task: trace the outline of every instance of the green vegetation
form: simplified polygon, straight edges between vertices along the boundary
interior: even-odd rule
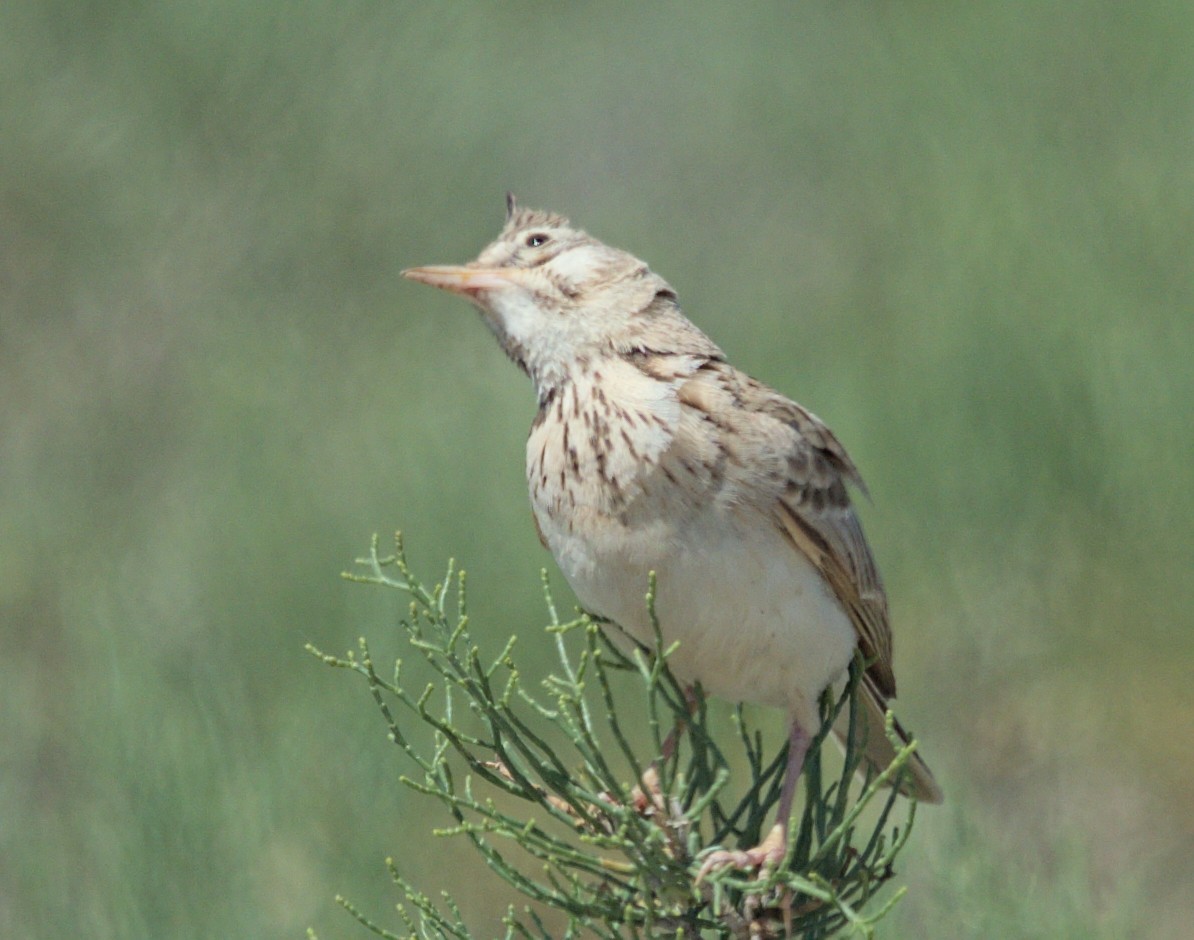
[[[552,671],[533,571],[547,564],[526,509],[521,452],[534,407],[526,384],[464,307],[399,280],[404,265],[468,260],[500,227],[507,188],[644,257],[676,287],[686,310],[740,365],[816,410],[848,445],[874,496],[863,512],[893,600],[900,713],[947,790],[946,806],[923,809],[898,867],[906,892],[879,934],[928,938],[1183,937],[1194,914],[1193,702],[1194,520],[1194,280],[1190,276],[1194,9],[1187,3],[854,4],[428,7],[390,3],[9,2],[0,5],[0,629],[0,935],[26,938],[297,937],[310,925],[325,940],[362,934],[332,900],[340,892],[370,912],[393,904],[385,857],[426,891],[451,890],[478,936],[497,935],[512,892],[457,840],[434,840],[427,829],[452,824],[400,786],[401,754],[378,744],[377,721],[355,687],[302,652],[304,644],[341,651],[365,634],[377,663],[404,656],[394,600],[336,579],[370,532],[402,527],[423,561],[458,555],[469,568],[473,620],[499,632],[476,641],[494,652],[514,633],[527,674]],[[782,716],[749,708],[745,717],[778,742]],[[731,729],[729,706],[711,702],[710,718]]]
[[[898,751],[889,768],[858,782],[863,750],[856,721],[856,687],[862,673],[861,658],[840,698],[827,691],[822,702],[823,729],[814,741],[802,777],[805,795],[784,859],[757,873],[726,868],[707,872],[701,863],[709,850],[757,846],[767,832],[780,799],[787,750],[772,754],[738,711],[734,735],[711,734],[707,708],[698,690],[693,701],[672,675],[654,611],[654,576],[644,594],[662,656],[626,655],[609,642],[598,623],[585,613],[562,623],[544,575],[549,624],[543,637],[557,649],[556,670],[531,682],[516,665],[514,636],[494,655],[475,643],[465,597],[465,576],[451,562],[443,580],[429,588],[411,571],[400,536],[391,555],[380,556],[377,539],[350,579],[410,596],[409,613],[399,624],[415,655],[428,663],[435,679],[424,687],[407,685],[405,659],[396,660],[390,679],[379,673],[365,638],[345,659],[308,648],[327,664],[362,674],[395,743],[422,773],[399,778],[414,793],[439,800],[456,824],[435,834],[466,837],[496,873],[533,905],[508,911],[505,937],[736,937],[799,936],[814,940],[848,932],[870,937],[902,892],[874,905],[875,892],[894,875],[894,861],[908,840],[915,807],[908,803],[904,826],[888,822],[899,799],[891,787],[915,749],[887,730]],[[388,859],[390,871],[406,902],[398,908],[410,936],[467,940],[473,936],[449,893],[438,905]],[[825,772],[820,747],[839,717],[848,722],[846,753],[836,773]],[[376,936],[398,936],[342,898],[341,903]],[[645,749],[632,743],[638,735],[622,716],[646,713],[649,732]],[[619,669],[636,675],[637,695],[616,679]]]

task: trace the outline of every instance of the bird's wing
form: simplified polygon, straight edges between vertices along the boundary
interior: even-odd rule
[[[777,506],[777,515],[782,528],[794,545],[814,562],[850,616],[859,638],[859,646],[869,663],[868,673],[873,679],[878,690],[886,697],[895,697],[896,686],[892,665],[892,641],[886,596],[872,556],[853,508],[849,506],[832,508],[810,507],[809,502],[798,497],[780,499]]]
[[[840,442],[815,414],[717,359],[709,359],[677,388],[680,401],[708,421],[715,422],[732,444],[726,450],[725,474],[740,472],[759,494],[758,508],[771,515],[790,543],[816,566],[854,624],[860,648],[869,664],[859,687],[861,745],[866,761],[881,771],[896,757],[896,746],[886,735],[887,700],[895,696],[896,685],[892,668],[892,640],[886,595],[876,565],[849,496],[847,483],[866,491],[857,470]],[[925,762],[915,753],[907,761],[900,791],[923,802],[941,803],[942,793]],[[910,740],[903,728],[894,719],[892,729],[898,741]],[[843,739],[851,727],[845,718],[833,729]],[[741,462],[750,453],[749,466]]]
[[[866,491],[858,471],[838,439],[815,415],[772,389],[722,363],[711,365],[743,410],[770,417],[782,425],[782,431],[772,439],[783,453],[785,482],[774,503],[776,522],[794,546],[814,562],[850,617],[857,632],[862,653],[871,663],[868,672],[877,690],[884,696],[895,697],[896,686],[892,665],[892,639],[886,594],[876,564],[849,496],[847,483]]]

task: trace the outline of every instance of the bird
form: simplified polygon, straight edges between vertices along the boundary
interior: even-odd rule
[[[532,381],[538,406],[527,441],[526,472],[536,532],[585,609],[615,624],[633,642],[651,647],[656,637],[644,597],[650,571],[656,579],[655,614],[675,677],[720,699],[783,708],[789,724],[787,765],[775,824],[759,845],[745,850],[718,849],[704,860],[700,877],[722,868],[759,868],[783,859],[795,789],[809,745],[820,729],[819,698],[828,687],[841,688],[857,649],[867,664],[859,685],[865,761],[880,771],[896,754],[884,730],[889,701],[896,694],[887,594],[848,490],[866,491],[859,471],[834,433],[809,410],[730,364],[722,350],[683,313],[674,287],[633,254],[603,243],[554,212],[520,207],[508,193],[505,224],[497,238],[466,265],[412,267],[402,276],[460,296],[476,307],[506,354]],[[912,753],[900,785],[904,794],[920,802],[941,803],[943,793],[920,754]],[[906,743],[910,738],[897,722],[894,733]]]

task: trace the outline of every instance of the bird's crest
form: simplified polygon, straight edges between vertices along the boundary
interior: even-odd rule
[[[506,223],[502,235],[516,231],[537,226],[550,227],[571,227],[571,223],[566,217],[544,210],[521,208],[517,205],[516,196],[511,192],[506,193]]]

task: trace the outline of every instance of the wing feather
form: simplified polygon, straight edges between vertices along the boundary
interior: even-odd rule
[[[861,477],[842,444],[823,422],[803,407],[752,379],[744,382],[742,404],[749,410],[764,413],[783,423],[791,432],[787,437],[787,481],[774,506],[777,523],[795,547],[806,555],[818,568],[852,620],[863,654],[872,662],[868,671],[879,691],[887,697],[895,697],[896,685],[893,670],[892,638],[887,599],[883,583],[847,489],[848,482],[866,493]]]
[[[869,762],[879,769],[887,767],[897,752],[884,732],[888,702],[896,693],[892,654],[892,635],[885,589],[847,488],[849,484],[867,492],[855,465],[836,436],[811,412],[720,360],[711,358],[684,379],[678,387],[679,402],[719,428],[739,462],[750,453],[749,465],[727,468],[726,473],[740,473],[745,489],[757,495],[756,508],[771,516],[793,547],[813,563],[850,618],[868,666],[861,685],[863,750]],[[900,790],[921,801],[940,802],[943,796],[929,768],[917,754],[911,755]],[[897,722],[892,727],[899,740],[910,740]],[[844,725],[833,730],[844,736]],[[759,414],[774,420],[758,421]]]

